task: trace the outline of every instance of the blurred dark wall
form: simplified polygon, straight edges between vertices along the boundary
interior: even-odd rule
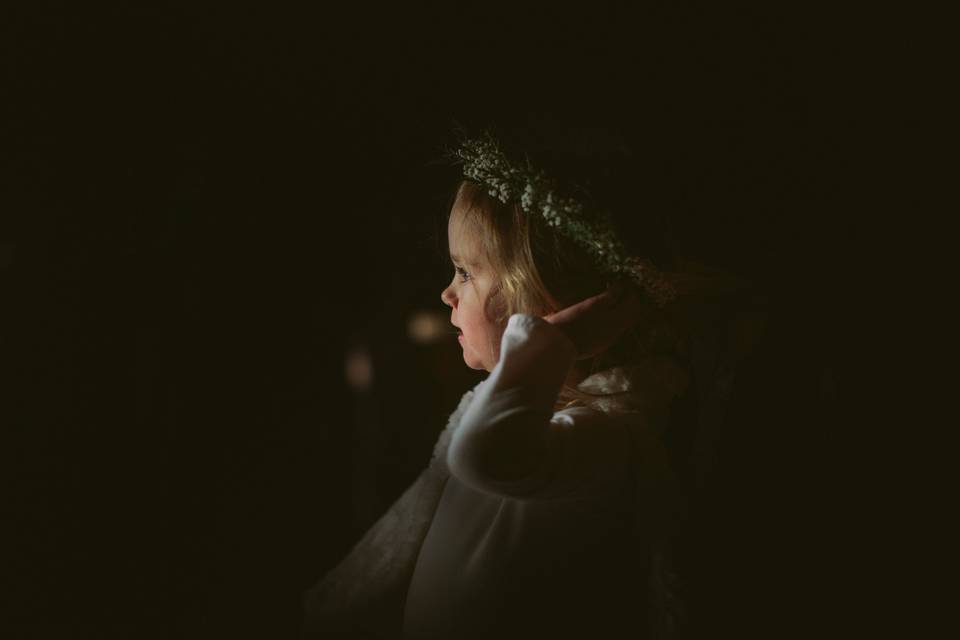
[[[358,516],[349,487],[353,464],[376,470],[376,503],[385,508],[422,468],[450,410],[478,376],[462,367],[455,344],[418,347],[405,338],[406,319],[415,309],[441,309],[439,294],[450,276],[437,242],[456,173],[437,161],[455,123],[509,122],[535,114],[608,125],[638,150],[637,203],[668,212],[671,249],[752,279],[770,296],[773,329],[743,387],[740,412],[755,412],[733,426],[702,516],[709,527],[730,521],[743,563],[723,564],[725,546],[700,545],[711,577],[703,579],[704,618],[716,632],[740,629],[743,615],[717,577],[764,564],[743,533],[770,513],[749,498],[758,480],[798,493],[791,475],[813,450],[769,446],[751,430],[757,425],[778,444],[827,415],[798,412],[783,428],[785,406],[803,406],[827,368],[842,382],[852,366],[842,350],[843,274],[855,227],[837,178],[848,168],[846,87],[835,58],[835,23],[762,6],[647,5],[638,9],[523,12],[435,5],[355,8],[351,12],[229,3],[175,3],[147,8],[42,2],[3,9],[2,190],[3,367],[8,375],[2,450],[11,543],[5,555],[3,620],[24,637],[297,637],[300,593],[343,555],[372,516]],[[777,605],[788,612],[810,579],[789,556],[784,575],[752,575],[736,598],[770,594],[769,584],[791,585]],[[349,341],[365,343],[373,355],[375,384],[367,395],[356,397],[343,380],[343,358]],[[381,429],[374,459],[356,459],[357,406]],[[769,553],[777,557],[794,532],[776,528]]]

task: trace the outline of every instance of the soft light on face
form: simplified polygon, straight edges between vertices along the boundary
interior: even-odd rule
[[[504,327],[495,321],[498,309],[498,295],[490,296],[493,285],[493,274],[483,256],[478,232],[469,222],[459,206],[455,203],[448,224],[448,239],[451,259],[454,269],[452,282],[441,293],[441,300],[452,309],[450,321],[463,332],[458,339],[463,350],[464,361],[470,368],[491,371],[499,358],[500,340]]]

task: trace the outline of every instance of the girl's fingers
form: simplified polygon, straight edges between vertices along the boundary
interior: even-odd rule
[[[623,284],[617,284],[610,289],[580,301],[544,317],[548,321],[555,324],[566,324],[572,322],[579,324],[586,322],[596,330],[604,330],[614,326],[629,326],[635,322],[643,308],[640,300],[635,291]],[[592,318],[587,321],[586,317]]]

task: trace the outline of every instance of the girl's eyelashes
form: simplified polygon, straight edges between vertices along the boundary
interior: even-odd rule
[[[467,282],[470,278],[470,274],[464,269],[460,267],[455,267],[456,272],[461,276],[463,283]]]

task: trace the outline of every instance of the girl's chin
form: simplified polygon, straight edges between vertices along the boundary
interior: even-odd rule
[[[480,362],[473,358],[469,356],[464,351],[464,361],[467,366],[472,369],[480,371],[481,370],[489,372],[490,370],[486,367]]]

